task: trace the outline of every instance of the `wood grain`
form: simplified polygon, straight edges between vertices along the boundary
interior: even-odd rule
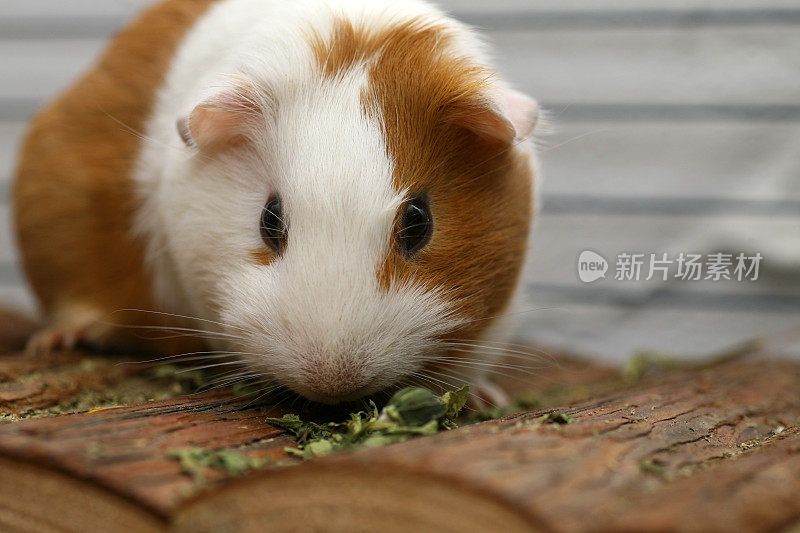
[[[184,396],[91,412],[48,417],[0,425],[0,485],[7,484],[11,475],[27,488],[41,482],[76,484],[97,497],[72,502],[72,531],[85,526],[79,511],[91,504],[103,509],[97,517],[122,513],[136,529],[148,524],[161,531],[255,531],[269,523],[271,531],[314,530],[420,530],[463,531],[487,523],[513,531],[778,531],[800,520],[800,364],[745,357],[710,366],[659,372],[643,380],[627,382],[606,369],[565,362],[525,385],[517,379],[515,392],[541,393],[558,382],[567,395],[551,397],[557,407],[533,410],[378,449],[361,449],[299,464],[283,451],[292,440],[264,422],[266,416],[280,416],[289,406],[262,404],[223,391]],[[265,466],[239,477],[211,468],[202,484],[190,477],[168,453],[189,446],[228,451],[266,460]],[[10,512],[8,498],[0,498],[0,522],[31,515]],[[547,411],[573,416],[574,423],[558,424],[541,418]],[[0,359],[0,369],[23,367],[15,355]],[[322,420],[337,416],[334,412],[304,412]],[[56,371],[76,356],[65,354]],[[47,503],[56,511],[60,501]]]

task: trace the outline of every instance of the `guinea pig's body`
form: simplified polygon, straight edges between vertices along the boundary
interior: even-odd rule
[[[26,271],[51,323],[31,344],[35,350],[67,345],[78,339],[98,347],[143,345],[158,352],[177,353],[204,345],[237,356],[250,374],[264,377],[319,402],[336,403],[416,380],[439,384],[481,380],[482,361],[493,359],[475,347],[484,342],[501,340],[525,256],[532,211],[533,155],[525,138],[536,121],[536,103],[499,83],[487,68],[480,44],[469,30],[424,3],[369,0],[169,0],[154,7],[116,38],[98,65],[72,89],[40,113],[28,135],[20,163],[16,191],[16,221]],[[139,328],[201,328],[207,335],[146,339]]]

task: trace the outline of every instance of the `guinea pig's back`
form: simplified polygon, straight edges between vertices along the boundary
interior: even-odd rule
[[[125,333],[100,326],[100,318],[108,319],[108,314],[124,308],[153,309],[149,277],[143,265],[143,244],[133,237],[131,231],[135,202],[131,172],[141,142],[140,135],[178,44],[185,33],[215,0],[166,0],[150,8],[115,37],[92,68],[61,95],[42,109],[32,121],[21,148],[14,187],[15,225],[24,270],[51,326],[88,329],[89,341],[112,342]],[[159,323],[154,315],[138,314],[134,320],[140,325]]]

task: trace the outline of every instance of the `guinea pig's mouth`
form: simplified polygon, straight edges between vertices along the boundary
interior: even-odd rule
[[[286,386],[291,390],[310,401],[330,406],[335,405],[352,402],[363,399],[367,396],[380,392],[380,389],[369,385],[367,385],[350,391],[336,394],[326,394],[319,391],[315,391],[301,386]]]

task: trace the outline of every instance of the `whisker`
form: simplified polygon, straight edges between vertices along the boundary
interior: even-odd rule
[[[461,366],[472,369],[480,369],[480,373],[484,375],[497,375],[516,380],[524,380],[523,376],[516,375],[506,372],[501,369],[495,368],[477,367],[470,363],[463,363],[442,362],[441,365],[446,366],[450,370],[454,370],[459,366]],[[508,369],[521,373],[531,375],[538,376],[538,373],[530,371],[525,371],[518,369]]]
[[[237,329],[247,333],[247,330],[243,328],[222,322],[211,320],[189,315],[185,315],[165,312],[160,311],[130,308],[125,308],[123,309],[119,309],[114,312],[138,312],[161,315],[200,321],[214,324],[229,328]]]
[[[492,340],[479,340],[457,339],[441,339],[447,342],[447,341],[460,342],[473,342],[477,343],[493,345],[502,346],[509,346],[517,348],[521,348],[533,351],[534,350],[539,350],[544,354],[548,353],[544,351],[533,347],[528,344],[521,344],[502,341]]]
[[[546,153],[553,150],[564,146],[587,136],[592,135],[597,133],[601,133],[609,131],[606,127],[598,130],[588,131],[573,137],[565,141],[559,143],[546,149],[539,151],[539,153]]]
[[[206,392],[217,389],[231,387],[239,383],[254,384],[252,385],[259,388],[259,392],[263,392],[263,388],[259,385],[270,383],[268,380],[253,381],[250,380],[257,376],[253,375],[243,375],[229,378],[222,382],[216,382],[205,385],[198,390],[198,392]],[[273,390],[278,386],[274,386],[268,390]]]
[[[509,357],[519,359],[524,359],[537,360],[548,359],[552,362],[556,362],[553,358],[547,354],[536,353],[532,352],[525,352],[501,347],[487,346],[479,344],[471,344],[467,342],[449,342],[445,345],[454,350],[459,346],[473,349],[484,350],[488,353],[505,354]],[[471,350],[462,350],[466,352]]]
[[[123,327],[129,329],[151,330],[169,332],[187,332],[193,334],[201,334],[206,336],[210,336],[230,338],[241,339],[242,337],[228,333],[222,332],[217,332],[192,328],[172,326],[161,326],[139,325],[131,325],[108,323],[110,325],[118,327]]]
[[[473,324],[478,322],[520,315],[538,311],[555,310],[562,308],[558,306],[546,306],[544,307],[537,307],[514,312],[504,313],[499,314],[491,316],[471,319],[465,319],[463,323],[465,325]]]
[[[511,365],[518,365],[530,368],[542,369],[551,368],[563,368],[562,362],[552,355],[548,353],[522,352],[478,345],[471,345],[465,344],[460,348],[454,344],[448,348],[450,351],[462,353],[484,354],[496,360],[495,362]]]
[[[448,364],[462,363],[466,365],[482,366],[494,368],[501,368],[523,372],[528,374],[537,375],[539,374],[534,370],[541,370],[549,367],[534,367],[519,365],[515,365],[503,363],[498,363],[475,359],[465,359],[458,357],[446,358],[448,357],[435,357],[430,360],[436,362],[442,362]]]
[[[279,406],[289,398],[291,398],[294,393],[291,389],[289,389],[279,386],[278,388],[284,390],[274,399],[283,398],[276,403],[270,404],[270,410],[275,409]],[[275,389],[270,389],[267,393],[261,394],[243,406],[248,407],[252,405],[262,398],[263,398],[274,392]]]
[[[433,377],[431,374],[456,379],[463,380],[463,378],[459,378],[438,372],[427,369],[423,369],[424,374],[418,374],[417,373],[418,377],[422,377],[426,378],[443,385],[448,389],[454,389],[459,388],[457,385],[451,382],[441,380]]]
[[[118,119],[105,110],[104,108],[98,105],[98,109],[109,118],[124,128],[125,130],[141,140],[160,145],[175,151],[183,153],[183,148],[177,147],[146,135]],[[209,161],[212,160],[209,156],[198,152],[196,155]]]
[[[419,379],[421,379],[433,385],[434,388],[438,388],[442,385],[444,385],[446,390],[449,389],[455,389],[459,387],[454,384],[435,378],[427,374],[431,371],[426,369],[424,374],[417,372],[410,374],[410,376],[414,376]],[[460,377],[439,373],[435,374],[455,379],[463,383],[469,383],[471,380]],[[482,399],[470,390],[468,392],[468,396],[480,401]],[[468,410],[474,410],[474,409],[468,406]]]
[[[193,360],[191,359],[182,359],[186,356],[190,356],[208,354],[207,358],[224,357],[244,354],[244,352],[231,352],[219,350],[217,351],[204,351],[190,352],[165,356],[146,360],[128,361],[121,361],[116,363],[116,365],[137,364],[146,364],[173,359],[188,360]],[[200,359],[199,357],[192,359]]]

